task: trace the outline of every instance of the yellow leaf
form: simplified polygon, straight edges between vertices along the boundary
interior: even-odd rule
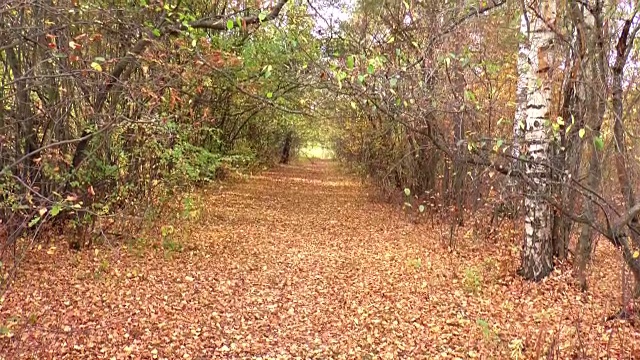
[[[102,68],[100,64],[96,62],[92,62],[91,64],[91,68],[92,68],[97,71],[100,72],[102,72]]]
[[[40,208],[38,212],[41,217],[45,215],[48,210],[45,208]]]
[[[640,257],[640,253],[639,251],[635,251],[633,254],[633,258],[636,259],[639,257]]]

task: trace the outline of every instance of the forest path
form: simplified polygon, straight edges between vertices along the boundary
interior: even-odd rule
[[[27,358],[164,358],[168,359],[265,358],[361,358],[368,353],[374,358],[456,358],[489,357],[509,358],[520,340],[531,349],[543,331],[563,327],[568,337],[578,316],[586,329],[595,328],[581,340],[599,343],[604,330],[598,317],[616,307],[615,298],[593,296],[578,307],[571,305],[579,294],[562,273],[541,284],[527,284],[514,276],[519,249],[510,244],[497,245],[468,241],[453,253],[443,245],[438,227],[410,224],[396,207],[372,201],[366,186],[339,171],[333,162],[318,162],[279,167],[223,189],[205,191],[199,220],[175,234],[185,250],[148,249],[141,253],[122,247],[112,250],[88,250],[76,254],[62,249],[35,251],[0,308],[0,324],[14,322],[12,337],[0,338],[0,359]],[[621,345],[621,351],[631,351],[640,333],[624,326],[617,330],[631,338]],[[548,343],[552,338],[545,333],[541,340]]]

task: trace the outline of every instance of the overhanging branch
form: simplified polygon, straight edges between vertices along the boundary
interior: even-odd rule
[[[189,24],[190,27],[198,29],[206,29],[218,31],[227,31],[227,24],[228,20],[232,20],[236,23],[240,23],[244,25],[248,25],[257,24],[261,22],[271,21],[277,18],[282,9],[289,0],[280,0],[261,21],[258,15],[239,17],[234,19],[230,18],[226,18],[213,20],[209,19],[204,19],[198,20]],[[186,26],[181,29],[186,30]]]
[[[116,83],[120,81],[122,75],[127,68],[146,48],[152,41],[147,38],[143,38],[136,43],[131,51],[116,64],[106,83],[98,93],[93,107],[94,115],[100,113],[109,93]],[[208,19],[197,20],[191,23],[187,26],[183,25],[177,30],[169,27],[160,30],[162,34],[176,35],[190,28],[207,29],[215,31],[228,31],[226,23],[232,18],[225,18],[213,21]],[[244,25],[250,25],[273,20],[277,17],[288,0],[280,0],[263,19],[258,15],[240,17],[233,20],[239,21]],[[78,167],[84,160],[86,156],[85,150],[93,136],[90,129],[84,129],[81,136],[82,140],[79,141],[74,152],[72,164],[72,169]]]

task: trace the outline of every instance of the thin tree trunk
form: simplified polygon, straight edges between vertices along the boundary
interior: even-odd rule
[[[27,80],[23,75],[20,62],[14,48],[10,47],[5,50],[7,61],[13,74],[15,80],[16,92],[15,102],[16,112],[19,116],[18,121],[18,129],[21,139],[25,144],[15,148],[24,150],[20,153],[16,154],[18,158],[24,155],[32,153],[37,147],[37,141],[34,120],[34,115],[29,94],[29,90],[27,86]],[[24,179],[31,179],[32,157],[29,156],[27,166],[23,167],[25,172],[21,177]]]
[[[453,104],[454,118],[454,142],[458,149],[457,154],[462,154],[464,150],[465,130],[466,105],[465,102],[465,81],[461,66],[457,60],[451,68],[453,80],[452,81],[454,96]],[[464,210],[466,197],[465,184],[465,180],[468,168],[467,164],[460,158],[454,158],[453,189],[455,198],[456,218],[455,219],[457,226],[463,226],[464,222]]]
[[[290,160],[291,153],[291,149],[293,138],[293,132],[289,131],[286,135],[284,142],[280,160],[281,165],[282,164],[288,164]]]
[[[612,88],[612,101],[614,124],[615,163],[620,189],[627,209],[631,209],[636,203],[629,172],[628,165],[628,155],[625,140],[625,136],[623,114],[623,72],[627,62],[630,46],[634,41],[637,29],[630,31],[633,19],[626,21],[620,35],[616,49],[617,54],[615,63],[612,69],[613,77]],[[640,296],[640,271],[632,271],[634,275],[636,284],[635,286],[634,297]],[[634,269],[633,264],[638,260],[632,258],[629,250],[623,247],[623,256],[626,262]],[[631,231],[631,238],[632,242],[635,247],[640,247],[640,234],[636,231]],[[638,221],[637,217],[634,217],[629,224],[630,227],[637,229]],[[629,299],[622,299],[625,303]]]
[[[601,7],[596,7],[590,12],[577,9],[577,4],[572,4],[576,20],[587,41],[583,46],[586,52],[583,69],[584,73],[582,84],[583,90],[586,94],[584,98],[585,104],[581,106],[586,109],[585,113],[585,121],[593,131],[592,135],[594,140],[601,137],[601,131],[606,105],[606,84],[605,63],[602,34],[602,21]],[[583,291],[587,289],[586,268],[591,259],[593,245],[593,228],[585,224],[582,227],[577,247],[577,259],[576,263],[578,278]],[[595,141],[588,141],[591,152],[587,186],[594,191],[599,190],[602,178],[601,155]],[[595,204],[587,199],[584,210],[584,215],[595,222]]]

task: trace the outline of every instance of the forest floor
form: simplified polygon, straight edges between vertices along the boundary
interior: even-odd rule
[[[598,244],[588,293],[578,291],[570,265],[560,264],[549,278],[539,283],[524,282],[515,274],[519,259],[519,236],[505,229],[491,240],[474,236],[470,229],[461,229],[455,249],[446,245],[448,226],[427,221],[417,224],[409,220],[397,207],[374,200],[374,191],[326,161],[280,167],[219,188],[199,191],[199,213],[182,225],[178,224],[162,238],[147,239],[144,246],[107,246],[76,252],[54,242],[32,252],[0,305],[0,326],[5,327],[0,339],[0,359],[65,359],[117,359],[336,358],[471,358],[528,359],[542,357],[546,348],[560,349],[560,358],[578,357],[623,359],[640,358],[640,328],[622,320],[603,321],[619,309],[621,260],[604,241]]]

